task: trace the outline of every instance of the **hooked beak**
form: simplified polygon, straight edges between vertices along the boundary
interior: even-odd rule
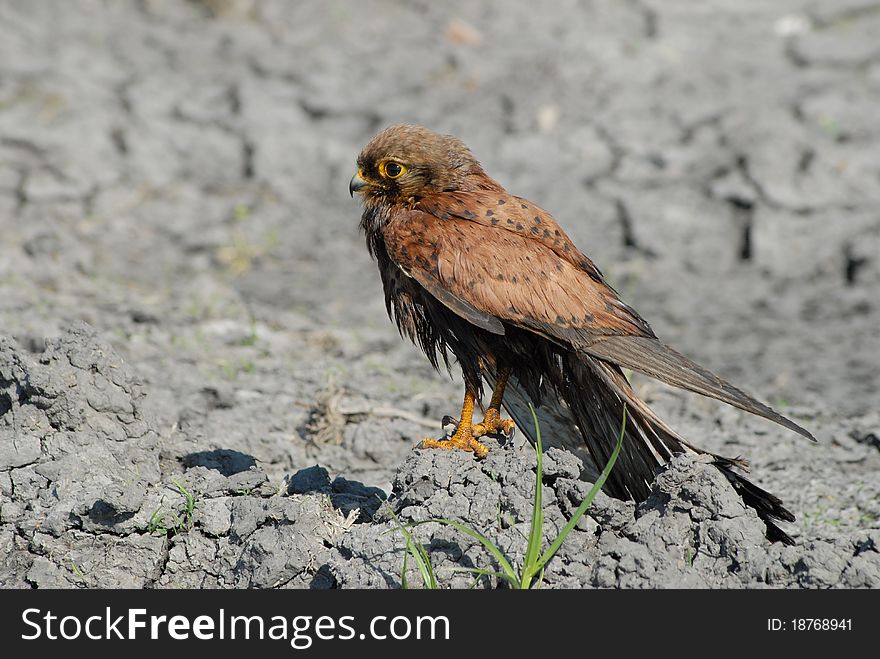
[[[351,196],[353,197],[354,193],[359,192],[363,189],[369,185],[361,176],[359,170],[352,178],[349,185],[349,191]]]

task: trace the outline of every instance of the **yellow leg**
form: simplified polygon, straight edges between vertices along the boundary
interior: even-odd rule
[[[472,390],[466,389],[460,420],[455,433],[447,440],[439,440],[428,438],[423,440],[420,446],[423,448],[452,450],[456,448],[473,452],[477,457],[482,458],[488,454],[488,448],[477,440],[473,433],[473,416],[475,401],[475,395]]]
[[[500,407],[502,403],[505,389],[511,372],[511,368],[503,368],[499,372],[495,387],[493,391],[489,406],[486,410],[483,421],[473,426],[472,433],[474,437],[480,437],[484,435],[502,433],[507,436],[510,437],[515,429],[515,424],[511,419],[502,420],[500,416]]]

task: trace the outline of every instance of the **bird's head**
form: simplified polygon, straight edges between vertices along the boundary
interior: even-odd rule
[[[397,125],[385,129],[379,133],[364,147],[357,160],[358,172],[351,180],[349,188],[352,197],[355,192],[362,194],[365,204],[412,204],[427,195],[447,191],[470,190],[486,188],[488,182],[495,184],[485,174],[467,146],[455,137],[439,134],[420,126],[410,125]]]

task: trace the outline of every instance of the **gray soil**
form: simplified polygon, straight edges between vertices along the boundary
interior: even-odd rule
[[[518,566],[523,554],[534,486],[535,452],[516,441],[494,448],[483,463],[468,454],[413,449],[421,436],[440,436],[439,418],[457,412],[461,384],[435,371],[386,319],[378,275],[357,230],[360,208],[346,194],[356,154],[377,128],[412,121],[461,136],[505,187],[548,208],[665,341],[773,405],[815,433],[816,445],[767,422],[639,378],[637,389],[673,426],[705,449],[750,458],[754,480],[781,497],[799,520],[785,527],[798,543],[790,548],[765,541],[763,524],[712,466],[682,456],[657,476],[650,499],[635,505],[600,496],[546,571],[545,586],[559,587],[879,587],[880,579],[880,4],[866,0],[560,2],[551,13],[524,2],[263,2],[245,0],[0,3],[0,583],[4,587],[400,587],[405,544],[396,524],[450,516],[483,531]],[[496,568],[478,544],[450,527],[429,523],[415,527],[444,587],[495,586],[496,581],[452,568]],[[544,463],[545,536],[552,539],[588,491],[576,457],[551,448]],[[410,559],[408,582],[421,586]]]

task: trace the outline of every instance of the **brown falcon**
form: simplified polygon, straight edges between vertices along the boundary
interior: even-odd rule
[[[463,448],[483,458],[489,450],[479,439],[483,434],[512,433],[514,422],[499,417],[502,403],[524,433],[533,441],[527,401],[534,401],[543,433],[552,443],[574,449],[585,445],[594,466],[604,467],[617,441],[625,407],[627,415],[623,448],[604,489],[617,498],[646,499],[656,468],[680,452],[706,454],[766,523],[770,539],[793,542],[773,521],[795,519],[778,498],[745,479],[737,470],[746,468],[744,460],[710,454],[688,443],[650,410],[632,389],[621,368],[633,369],[669,384],[717,399],[780,424],[812,440],[812,434],[659,341],[647,323],[605,282],[600,271],[572,242],[551,215],[528,200],[511,195],[486,173],[462,141],[418,126],[399,125],[381,131],[361,152],[349,192],[362,194],[364,210],[361,222],[369,252],[377,259],[389,314],[403,334],[419,344],[435,368],[452,353],[462,368],[465,385],[464,405],[454,433],[448,440],[423,440],[423,448]],[[483,422],[473,423],[474,402],[481,400],[483,380],[495,387]]]

